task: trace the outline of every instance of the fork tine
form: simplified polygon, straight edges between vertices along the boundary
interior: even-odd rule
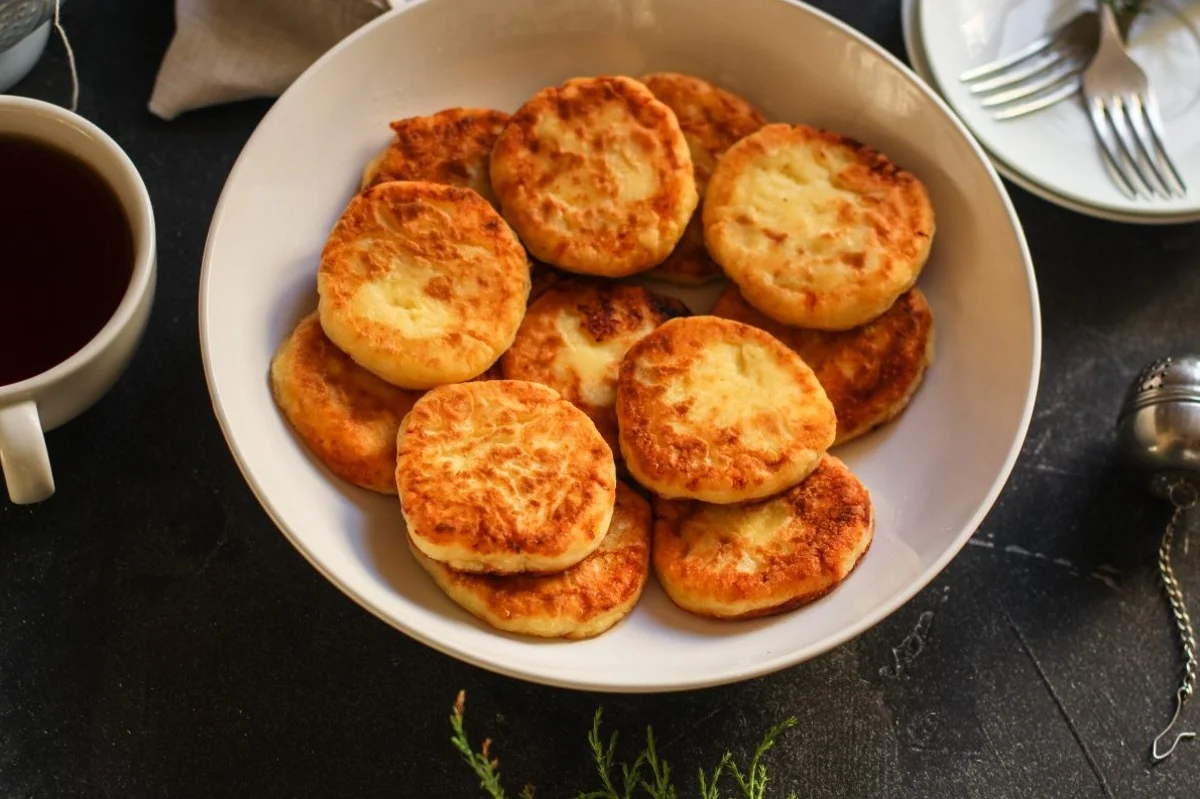
[[[1129,199],[1137,199],[1138,193],[1130,176],[1127,175],[1118,152],[1114,133],[1110,126],[1106,117],[1104,107],[1099,98],[1093,98],[1088,104],[1088,118],[1100,144],[1106,165],[1108,166],[1116,184]]]
[[[1055,104],[1080,91],[1081,87],[1081,80],[1077,77],[1063,83],[1057,88],[1052,91],[1023,103],[993,111],[993,117],[998,120],[1008,120],[1036,112]]]
[[[1068,49],[1051,49],[1045,57],[1029,59],[1029,63],[1015,66],[992,77],[969,84],[969,91],[973,94],[985,94],[1032,78],[1045,71],[1050,69],[1066,60],[1073,53]]]
[[[960,81],[969,83],[1012,67],[1027,59],[1040,54],[1065,35],[1066,25],[1047,35],[1033,41],[1024,47],[1008,55],[963,72],[959,77]]]
[[[1156,98],[1152,90],[1148,90],[1139,100],[1142,109],[1158,152],[1173,178],[1180,197],[1187,194],[1187,187],[1176,167],[1168,154],[1164,142],[1163,127]]]
[[[1032,81],[998,93],[990,95],[982,99],[981,103],[984,107],[991,108],[1031,97],[1053,88],[1064,81],[1079,75],[1086,65],[1081,60],[1068,63],[1063,67]]]
[[[1124,109],[1136,141],[1150,168],[1168,196],[1174,196],[1178,190],[1173,181],[1168,178],[1162,167],[1162,161],[1170,162],[1163,148],[1158,147],[1148,126],[1145,109],[1140,96],[1133,94],[1124,99]]]
[[[1170,192],[1161,188],[1149,170],[1145,168],[1133,135],[1127,122],[1125,105],[1121,95],[1112,95],[1105,104],[1105,110],[1122,152],[1133,171],[1152,196],[1157,195],[1168,197]]]

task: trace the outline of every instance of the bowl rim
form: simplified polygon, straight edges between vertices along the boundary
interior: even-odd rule
[[[975,138],[939,95],[896,56],[845,22],[800,0],[776,0],[857,42],[891,65],[947,118],[972,149],[991,182],[1008,217],[1024,265],[1030,310],[1030,375],[1021,417],[1004,461],[977,508],[947,548],[902,591],[862,615],[855,623],[813,644],[747,665],[729,666],[701,677],[657,681],[649,677],[621,683],[604,683],[591,679],[558,677],[548,669],[540,671],[501,663],[454,643],[435,638],[384,611],[324,567],[304,543],[282,522],[281,515],[250,471],[246,455],[232,435],[215,376],[208,340],[209,284],[213,268],[213,251],[224,209],[239,171],[245,167],[246,155],[284,98],[300,89],[331,60],[382,25],[396,24],[396,18],[412,9],[439,0],[408,0],[357,29],[321,56],[291,84],[257,124],[234,163],[215,207],[206,239],[199,283],[198,325],[202,361],[210,399],[225,441],[246,483],[275,526],[314,569],[349,598],[388,625],[436,651],[489,672],[556,688],[613,693],[663,693],[696,690],[753,679],[811,660],[863,634],[901,608],[938,576],[980,526],[1008,481],[1024,443],[1032,418],[1041,372],[1042,330],[1038,285],[1024,231],[1008,193],[990,159]]]

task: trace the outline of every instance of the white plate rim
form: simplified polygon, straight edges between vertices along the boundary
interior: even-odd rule
[[[235,160],[215,208],[205,244],[199,283],[198,323],[202,362],[213,409],[228,447],[245,482],[276,527],[314,569],[350,599],[388,625],[419,642],[450,657],[494,673],[549,686],[577,690],[632,694],[689,691],[734,683],[770,674],[812,659],[855,638],[897,611],[928,585],[962,549],[987,516],[1008,481],[1024,443],[1031,422],[1040,380],[1042,349],[1041,309],[1035,271],[1021,223],[1006,189],[978,141],[941,97],[906,65],[880,45],[832,15],[798,0],[775,0],[808,15],[861,44],[896,69],[933,103],[968,142],[988,175],[1012,225],[1025,270],[1030,312],[1030,373],[1022,413],[1004,462],[976,509],[950,544],[908,587],[862,616],[857,622],[820,641],[776,657],[685,680],[626,682],[612,684],[581,679],[563,679],[548,671],[517,668],[482,657],[451,642],[438,640],[388,615],[323,566],[314,555],[282,522],[281,515],[252,474],[245,454],[232,436],[215,377],[206,331],[209,312],[209,280],[213,268],[213,247],[221,226],[223,210],[249,150],[278,105],[278,100],[260,121]],[[279,100],[300,89],[328,61],[395,16],[433,0],[411,0],[363,25],[324,54],[287,88]]]
[[[1087,202],[1083,197],[1069,196],[1038,180],[1030,173],[1022,171],[1015,165],[998,156],[977,136],[981,145],[996,168],[1007,178],[1028,191],[1052,203],[1073,211],[1104,220],[1145,225],[1160,225],[1183,224],[1200,220],[1200,201],[1190,210],[1159,211],[1150,206],[1143,214],[1132,207],[1119,207],[1106,203],[1096,204]],[[925,40],[921,21],[924,7],[919,0],[902,0],[902,20],[906,28],[912,27],[914,36],[923,44]],[[937,77],[928,56],[924,54],[922,59],[928,74],[923,76],[966,127],[966,120],[959,115]],[[905,33],[905,43],[911,59],[910,36]],[[907,21],[909,8],[914,18],[911,27]]]
[[[999,174],[1026,191],[1052,204],[1083,215],[1108,221],[1130,224],[1147,225],[1163,225],[1186,224],[1200,221],[1200,211],[1177,214],[1140,215],[1116,211],[1105,208],[1079,203],[1030,178],[1016,170],[990,151],[984,148],[985,153]],[[921,51],[923,40],[920,33],[919,13],[921,0],[902,0],[901,7],[903,37],[906,51],[914,72],[941,96],[941,90]]]

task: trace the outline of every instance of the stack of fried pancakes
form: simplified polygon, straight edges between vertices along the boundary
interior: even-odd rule
[[[317,274],[319,305],[282,344],[270,368],[273,396],[296,433],[333,474],[364,488],[398,495],[410,551],[451,600],[498,629],[532,636],[586,638],[606,631],[634,608],[653,570],[668,596],[684,610],[715,618],[743,618],[787,611],[831,591],[849,575],[872,543],[874,515],[869,491],[830,450],[898,416],[913,396],[933,355],[932,313],[916,284],[935,232],[932,208],[922,183],[880,153],[848,138],[804,125],[770,124],[748,101],[697,77],[660,72],[638,80],[621,76],[578,78],[538,92],[511,116],[496,110],[456,108],[392,123],[393,139],[364,169],[361,186],[328,236]],[[729,279],[714,308],[697,308],[646,286],[643,279],[692,286]]]

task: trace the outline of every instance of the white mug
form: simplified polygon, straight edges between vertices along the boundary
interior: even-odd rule
[[[135,352],[148,321],[156,280],[156,247],[154,219],[148,192],[132,161],[112,139],[89,121],[59,106],[24,98],[0,95],[0,135],[17,135],[38,140],[70,153],[85,162],[113,188],[130,222],[134,245],[134,262],[130,282],[114,314],[94,337],[70,357],[36,376],[0,387],[0,462],[10,499],[17,504],[37,503],[53,494],[55,485],[43,434],[82,414],[116,382]],[[4,291],[3,275],[0,271],[0,291]],[[0,191],[20,189],[0,185]],[[4,346],[21,345],[17,342],[4,342]]]

